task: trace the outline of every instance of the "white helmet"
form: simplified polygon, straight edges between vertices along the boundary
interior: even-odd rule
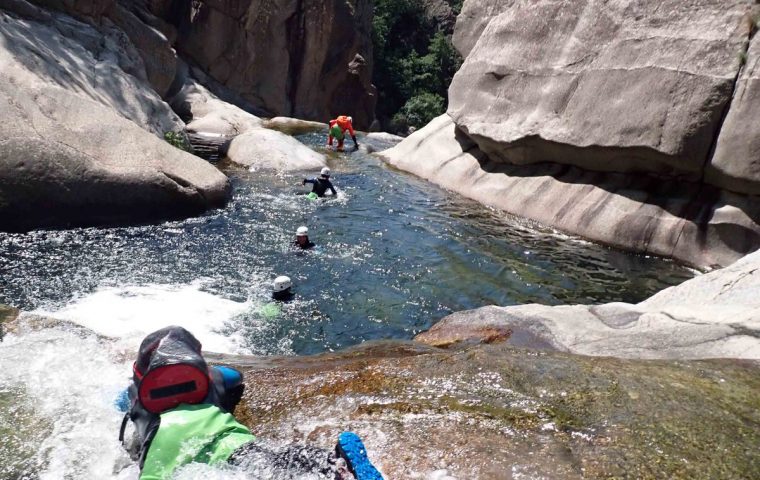
[[[327,167],[323,167],[321,170],[321,175],[325,176],[329,176],[330,174],[330,169]]]
[[[308,234],[308,228],[305,226],[300,226],[302,227],[298,227],[296,234],[298,236],[307,236]]]
[[[273,285],[273,290],[275,293],[284,291],[292,287],[292,283],[290,278],[286,276],[279,276],[274,280]]]
[[[353,118],[350,116],[347,117],[349,123],[353,123]]]

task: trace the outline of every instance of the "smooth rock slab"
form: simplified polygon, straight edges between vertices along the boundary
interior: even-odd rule
[[[443,319],[428,331],[417,336],[417,341],[438,346],[445,346],[465,341],[478,341],[482,331],[497,330],[517,332],[523,337],[517,340],[530,347],[532,341],[562,351],[586,355],[628,358],[667,359],[728,358],[760,359],[760,252],[748,256],[729,267],[692,279],[679,286],[671,287],[636,305],[617,303],[594,306],[558,306],[526,305],[507,307],[487,307],[453,314]]]
[[[760,203],[757,198],[724,192],[716,188],[683,182],[670,182],[643,175],[600,173],[557,164],[523,165],[509,165],[489,159],[467,135],[457,129],[449,116],[443,115],[381,155],[392,165],[487,205],[594,241],[623,249],[671,257],[698,267],[727,265],[760,247]]]
[[[42,10],[47,16],[40,21],[18,18],[0,11],[0,72],[8,76],[21,86],[54,85],[102,105],[159,137],[168,131],[182,131],[185,125],[153,89],[148,79],[144,63],[138,51],[124,32],[112,26],[102,26],[100,30],[60,13],[50,13]]]
[[[235,136],[259,127],[263,124],[260,118],[234,105],[220,99],[193,78],[188,76],[179,92],[173,96],[170,102],[173,109],[187,119],[187,130],[194,133],[205,134],[211,134],[229,137]]]
[[[326,131],[328,127],[327,123],[316,122],[287,117],[275,117],[264,121],[262,126],[269,129],[276,130],[289,135],[296,135],[322,131]]]
[[[230,144],[227,154],[228,158],[234,163],[249,167],[253,170],[263,169],[289,172],[293,171],[312,170],[318,171],[327,164],[325,156],[312,150],[294,138],[283,133],[263,128],[250,131],[234,138]]]
[[[152,220],[183,217],[224,205],[230,193],[229,179],[214,167],[203,160],[173,147],[107,108],[62,88],[47,85],[19,86],[13,78],[0,73],[0,115],[5,121],[0,124],[0,229],[17,231],[43,227],[61,227],[139,223]]]
[[[743,69],[735,92],[718,140],[715,153],[706,170],[706,181],[729,190],[754,194],[760,194],[760,122],[758,122],[758,113],[760,109],[760,35],[755,35],[746,56],[746,64]]]
[[[503,479],[516,471],[528,478],[576,479],[585,478],[754,478],[760,473],[760,452],[752,446],[760,442],[760,379],[757,362],[710,361],[688,362],[639,361],[584,357],[559,353],[518,350],[503,344],[444,351],[405,343],[369,343],[346,351],[307,357],[211,357],[212,361],[239,367],[245,373],[246,393],[235,414],[253,430],[259,440],[279,444],[302,443],[333,449],[339,432],[350,429],[361,435],[373,462],[388,479],[433,478],[442,470],[459,479]]]
[[[570,2],[559,0],[519,0],[493,17],[479,35],[450,88],[449,114],[492,160],[510,164],[561,163],[604,172],[641,172],[699,180],[702,176],[725,111],[730,103],[741,62],[740,55],[750,35],[749,2],[742,0],[667,0],[658,2],[585,0]],[[484,4],[483,18],[498,12],[492,1],[470,1],[465,10],[470,11],[478,4]],[[458,41],[465,53],[473,43],[460,28]],[[476,36],[482,28],[468,20],[470,34]]]

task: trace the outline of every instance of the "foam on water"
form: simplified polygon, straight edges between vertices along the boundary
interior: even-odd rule
[[[103,287],[92,293],[73,299],[65,306],[55,311],[35,311],[34,313],[79,324],[101,335],[130,341],[136,346],[149,333],[169,325],[181,325],[191,331],[201,342],[205,350],[223,353],[248,353],[242,346],[241,339],[228,331],[221,333],[233,318],[251,309],[251,302],[236,302],[202,291],[203,281],[199,280],[188,285],[157,285],[153,284],[137,286]]]
[[[115,357],[117,346],[112,343],[105,343],[94,335],[86,335],[61,326],[28,333],[21,337],[10,335],[0,345],[0,368],[4,373],[0,378],[0,393],[14,392],[12,401],[34,411],[35,424],[16,424],[23,420],[12,416],[4,419],[11,431],[20,431],[26,440],[41,439],[41,443],[35,446],[34,459],[21,459],[7,453],[2,459],[4,471],[13,471],[13,461],[24,462],[24,478],[56,479],[67,478],[113,478],[116,466],[130,463],[117,438],[122,415],[113,407],[114,398],[129,382],[130,362]],[[45,429],[41,433],[28,430]]]

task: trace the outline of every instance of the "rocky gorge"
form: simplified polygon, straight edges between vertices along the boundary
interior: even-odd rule
[[[450,88],[449,112],[380,155],[391,165],[495,209],[541,224],[544,236],[569,233],[617,248],[672,258],[699,268],[722,267],[638,302],[492,305],[484,292],[476,309],[453,313],[408,341],[376,341],[318,355],[260,356],[207,353],[213,363],[234,365],[245,372],[247,391],[235,414],[264,442],[312,444],[330,450],[338,433],[349,428],[363,435],[373,460],[388,478],[759,478],[760,404],[760,306],[757,302],[760,232],[757,126],[753,116],[757,95],[757,6],[751,1],[513,0],[466,0],[456,23],[455,43],[466,60]],[[197,232],[221,231],[212,248],[224,251],[224,214],[255,209],[239,199],[242,172],[285,178],[329,165],[358,178],[347,194],[370,188],[357,163],[305,145],[291,135],[322,132],[331,116],[350,110],[362,129],[374,121],[375,92],[371,82],[370,1],[293,2],[0,0],[0,112],[0,231],[138,224],[186,217],[227,205],[226,213],[134,231],[102,231],[118,242],[101,245],[94,234],[30,234],[53,263],[67,241],[110,251],[142,280],[145,264],[123,260],[147,252],[186,274],[192,265],[219,261],[192,241]],[[74,417],[72,424],[45,426],[69,448],[79,403],[94,404],[94,443],[115,445],[116,420],[107,392],[94,395],[77,383],[69,399],[58,378],[79,381],[82,364],[118,384],[133,358],[135,346],[74,322],[0,306],[0,361],[0,367],[24,365],[0,384],[0,431],[11,440],[0,446],[0,458],[23,458],[0,466],[0,476],[22,478],[68,462],[73,477],[126,478],[113,473],[130,463],[111,451],[87,450],[75,459],[48,458],[32,466],[26,438],[45,444],[38,418]],[[223,285],[242,283],[245,289],[199,310],[210,318],[219,310],[252,307],[238,298],[265,288],[246,258],[232,257],[241,274],[197,269]],[[167,132],[199,136],[224,145],[225,166],[221,169],[164,141]],[[393,265],[353,264],[345,275],[330,271],[329,282],[340,283],[370,269],[382,279],[401,264],[409,269],[423,254],[408,238]],[[342,239],[311,259],[312,263],[371,257],[375,250]],[[246,225],[236,251],[267,236],[289,242],[268,210],[261,224]],[[0,271],[32,269],[10,257],[34,255],[18,236],[0,256]],[[415,273],[388,289],[419,304],[424,275]],[[401,139],[383,134],[360,135],[363,155],[385,145]],[[372,332],[383,321],[373,298],[362,290],[369,313],[361,328]],[[139,294],[132,285],[110,298],[106,318]],[[158,247],[128,250],[157,229],[171,239]],[[66,406],[56,411],[32,383],[47,383]],[[507,262],[501,269],[540,286],[544,278]],[[313,211],[321,221],[355,219],[356,212]],[[265,194],[276,210],[289,210],[293,195]],[[408,199],[395,181],[378,187],[378,194]],[[390,242],[387,229],[373,227],[360,235]],[[308,303],[309,317],[297,321],[293,330],[316,321],[319,307]],[[432,237],[444,235],[412,219],[401,220]],[[446,251],[452,269],[435,271],[463,273],[463,261]],[[317,298],[326,303],[346,301],[325,291]],[[56,264],[49,275],[65,276],[73,272]],[[287,264],[281,246],[270,263]],[[404,217],[395,204],[382,215]],[[300,204],[290,221],[306,219]],[[425,209],[446,204],[426,198]],[[376,251],[396,250],[379,242]],[[96,379],[81,379],[91,390]]]
[[[496,208],[612,246],[672,257],[699,267],[727,265],[758,247],[757,179],[755,173],[757,133],[749,116],[755,98],[757,6],[749,1],[720,2],[716,1],[672,2],[495,2],[467,0],[457,22],[454,40],[465,61],[451,85],[448,113],[386,155],[392,164]]]

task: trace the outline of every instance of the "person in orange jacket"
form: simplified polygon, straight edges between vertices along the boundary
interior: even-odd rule
[[[348,131],[354,143],[354,150],[358,150],[359,147],[356,138],[352,123],[352,117],[341,115],[329,122],[328,146],[332,147],[334,138],[338,140],[337,151],[344,152],[344,146],[345,132]]]

